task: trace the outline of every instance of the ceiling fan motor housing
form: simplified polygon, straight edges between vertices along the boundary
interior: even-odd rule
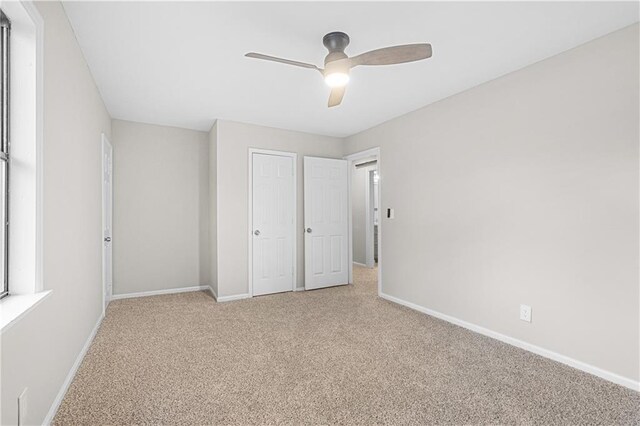
[[[344,52],[345,48],[349,45],[350,40],[348,35],[342,32],[332,32],[327,34],[323,38],[323,43],[325,47],[329,50],[329,54],[326,56],[324,61],[326,66],[330,62],[342,59],[347,58],[347,56]]]
[[[323,43],[326,48],[331,52],[338,51],[343,52],[345,48],[349,45],[350,41],[349,37],[346,33],[340,32],[332,32],[327,34],[323,38]]]

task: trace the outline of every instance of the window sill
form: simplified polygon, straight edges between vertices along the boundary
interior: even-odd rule
[[[52,293],[53,291],[49,290],[33,294],[15,295],[8,295],[0,301],[0,333],[4,333],[6,331],[23,317],[31,310]]]

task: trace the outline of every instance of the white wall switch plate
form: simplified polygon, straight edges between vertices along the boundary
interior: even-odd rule
[[[531,307],[527,305],[521,304],[520,307],[520,320],[526,321],[527,322],[531,322]]]

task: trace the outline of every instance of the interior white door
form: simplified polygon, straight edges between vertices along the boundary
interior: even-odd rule
[[[103,200],[102,204],[103,208],[103,276],[104,306],[108,304],[112,294],[112,243],[113,201],[112,177],[113,161],[113,150],[111,145],[107,138],[103,134],[102,141],[102,163],[103,185],[102,190]]]
[[[348,284],[348,162],[344,160],[310,157],[304,157],[304,209],[305,231],[305,289],[314,289],[337,285]]]
[[[294,195],[293,157],[253,153],[252,159],[252,279],[254,296],[288,291],[292,291],[294,286],[294,278],[293,271],[295,235],[294,223],[295,207],[293,203]]]

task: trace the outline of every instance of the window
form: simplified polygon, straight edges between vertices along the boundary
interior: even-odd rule
[[[0,88],[1,94],[0,117],[1,121],[0,128],[0,272],[2,283],[0,290],[0,299],[8,294],[8,224],[9,160],[9,49],[10,23],[5,14],[0,9],[0,24],[1,36],[0,45]]]
[[[53,290],[44,290],[42,278],[42,154],[43,125],[43,69],[44,23],[33,1],[6,1],[0,0],[0,254],[0,334],[33,308],[51,294]]]

